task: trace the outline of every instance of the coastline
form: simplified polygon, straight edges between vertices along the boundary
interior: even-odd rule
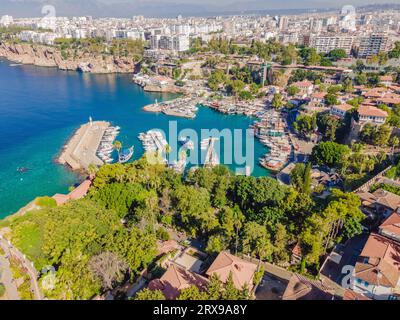
[[[0,58],[2,58],[15,63],[26,65],[32,65],[40,67],[55,67],[63,71],[71,71],[84,72],[96,74],[125,74],[134,73],[137,67],[137,62],[126,58],[111,56],[82,56],[75,59],[64,59],[60,50],[54,47],[44,45],[23,43],[19,44],[12,44],[4,42],[0,44]]]

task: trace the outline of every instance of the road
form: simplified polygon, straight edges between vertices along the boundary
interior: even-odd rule
[[[0,283],[1,283],[5,286],[6,290],[5,298],[8,300],[20,300],[17,287],[14,281],[11,270],[10,271],[10,266],[9,262],[7,258],[7,254],[6,252],[5,256],[0,255]]]
[[[25,269],[27,270],[31,280],[31,288],[33,291],[35,301],[36,300],[42,300],[43,298],[37,281],[37,277],[38,273],[33,265],[33,263],[28,260],[24,255],[7,240],[3,237],[0,232],[0,245],[6,253],[6,256],[12,256],[17,258]]]

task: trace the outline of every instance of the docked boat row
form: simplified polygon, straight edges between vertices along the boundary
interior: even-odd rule
[[[197,101],[192,98],[179,98],[172,101],[168,101],[166,102],[160,103],[161,112],[162,112],[167,115],[182,117],[189,118],[196,118],[196,114],[197,110],[198,112]]]
[[[144,150],[148,153],[155,152],[162,154],[166,153],[168,148],[168,144],[163,135],[160,131],[156,130],[151,130],[146,133],[140,133],[138,137],[142,142]]]
[[[224,101],[215,101],[208,103],[204,103],[203,105],[214,109],[220,112],[231,115],[259,116],[263,114],[265,110],[265,106],[263,103],[251,102],[252,103],[244,102],[237,102],[235,101],[228,100]]]
[[[279,171],[284,168],[289,161],[291,156],[292,148],[289,141],[288,136],[276,137],[271,136],[267,139],[260,139],[261,142],[270,148],[270,152],[260,159],[260,164],[264,167],[270,170],[275,172]]]
[[[103,136],[97,151],[97,156],[105,163],[111,163],[114,161],[111,155],[114,150],[114,148],[113,143],[120,130],[120,127],[116,126],[118,127],[110,127],[106,129]]]
[[[292,146],[287,132],[286,123],[282,120],[281,116],[278,112],[272,111],[261,116],[259,121],[255,122],[251,127],[254,129],[255,135],[259,138],[261,143],[267,146],[270,150],[265,156],[259,159],[260,164],[264,167],[272,171],[277,172],[284,168],[289,161],[292,151]]]

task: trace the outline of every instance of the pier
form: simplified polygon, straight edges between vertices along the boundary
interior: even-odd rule
[[[79,128],[65,146],[57,161],[61,164],[68,165],[73,170],[79,171],[80,170],[87,170],[90,164],[98,165],[99,166],[105,164],[96,154],[106,129],[110,126],[110,122],[100,121],[91,122],[91,121],[83,125]]]
[[[147,105],[143,107],[143,110],[149,112],[162,113],[169,116],[180,117],[192,119],[196,117],[196,113],[198,109],[197,105],[202,103],[202,99],[195,97],[186,97],[182,98],[178,98],[170,101],[162,102],[157,102],[157,101],[153,104]]]

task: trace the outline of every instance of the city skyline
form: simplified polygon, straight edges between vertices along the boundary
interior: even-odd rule
[[[280,14],[286,14],[304,12],[312,10],[323,11],[331,9],[338,9],[344,5],[364,6],[369,5],[395,5],[394,1],[386,0],[341,0],[337,1],[325,0],[308,0],[300,2],[293,0],[289,0],[284,3],[273,0],[256,0],[250,1],[236,0],[222,0],[217,4],[213,1],[207,0],[203,1],[195,0],[159,0],[155,1],[143,0],[89,0],[84,2],[75,0],[52,0],[48,1],[38,0],[26,0],[22,1],[8,0],[1,0],[0,15],[10,14],[16,17],[38,17],[42,16],[41,10],[44,5],[52,5],[56,8],[58,16],[79,16],[90,15],[96,17],[129,17],[135,15],[139,15],[159,17],[169,17],[178,15],[191,16],[228,15],[245,13]]]

